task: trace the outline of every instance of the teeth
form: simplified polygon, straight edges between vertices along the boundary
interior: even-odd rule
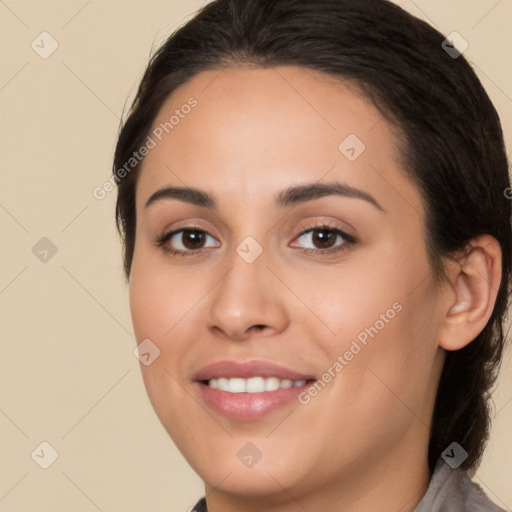
[[[260,377],[253,377],[248,379],[238,378],[214,378],[209,380],[208,384],[211,388],[234,393],[240,393],[244,392],[251,393],[257,393],[267,391],[273,391],[279,389],[284,389],[303,386],[306,382],[306,380],[293,381],[288,379],[280,379],[276,377],[270,377],[266,378]]]

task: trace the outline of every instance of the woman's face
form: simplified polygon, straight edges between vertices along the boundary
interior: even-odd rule
[[[158,417],[189,463],[210,487],[217,486],[217,491],[259,496],[288,492],[295,497],[331,483],[346,481],[401,464],[426,460],[430,418],[443,359],[437,340],[442,312],[424,241],[424,208],[417,189],[402,172],[394,131],[367,99],[334,78],[295,66],[270,69],[233,68],[199,73],[167,100],[154,124],[136,191],[137,227],[130,285],[130,302],[137,343],[146,340],[142,371],[147,392]],[[168,187],[197,189],[201,194],[184,194]],[[207,364],[226,363],[208,370]]]

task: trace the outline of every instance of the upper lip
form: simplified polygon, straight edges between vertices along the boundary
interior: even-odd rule
[[[296,381],[303,380],[316,379],[313,375],[300,373],[268,361],[256,360],[241,362],[243,361],[223,360],[206,365],[193,374],[193,380],[198,381],[202,381],[220,377],[229,378],[248,378],[257,376],[266,377],[276,377],[282,379],[287,379]]]

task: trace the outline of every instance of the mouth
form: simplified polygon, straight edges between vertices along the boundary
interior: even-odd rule
[[[300,406],[298,396],[317,380],[314,376],[297,372],[267,361],[251,361],[247,362],[231,361],[220,361],[206,366],[194,374],[193,379],[205,404],[219,414],[228,418],[244,421],[253,421],[264,417],[288,405]]]
[[[204,380],[195,383],[199,388],[201,396],[207,406],[217,413],[225,417],[246,422],[260,419],[288,406],[303,407],[299,401],[299,395],[304,392],[316,379],[310,379],[294,381],[288,380],[283,380],[273,377],[263,379],[262,377],[253,377],[248,379],[236,378],[224,378]]]

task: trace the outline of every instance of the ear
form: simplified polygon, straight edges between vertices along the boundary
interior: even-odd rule
[[[447,294],[445,313],[439,335],[439,347],[452,351],[463,348],[476,338],[484,328],[492,313],[501,281],[502,270],[501,265],[502,257],[501,248],[497,240],[490,235],[482,235],[469,242],[463,256],[449,271],[449,285],[451,293]]]

